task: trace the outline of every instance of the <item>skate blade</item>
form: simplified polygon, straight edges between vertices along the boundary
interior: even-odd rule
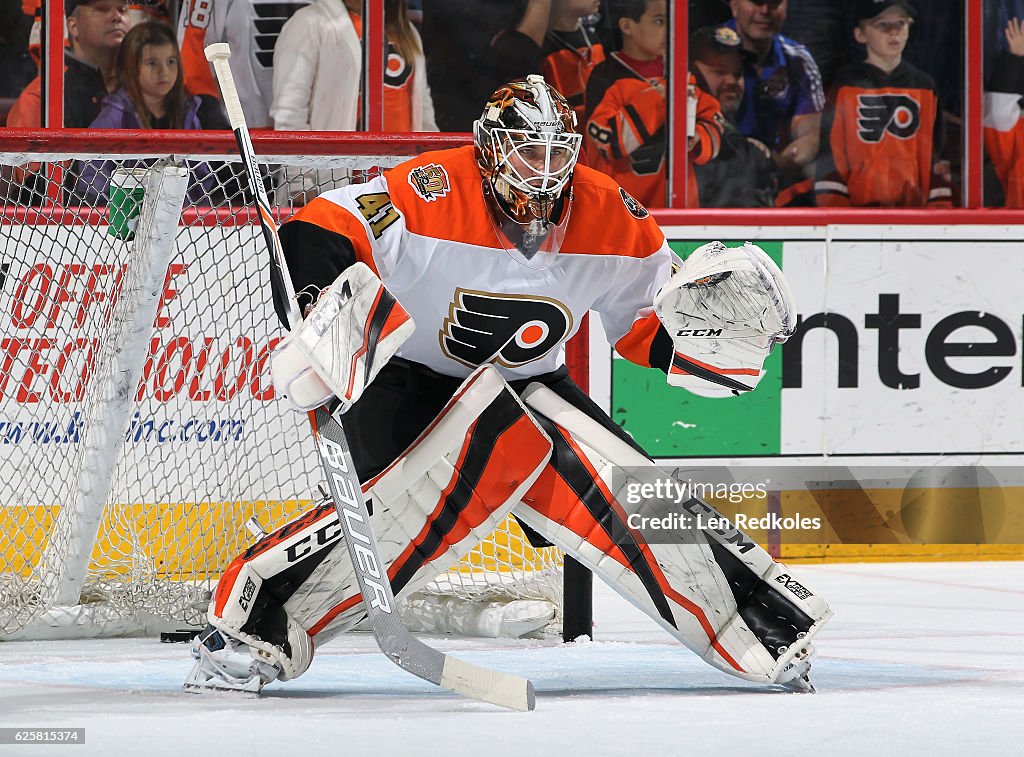
[[[816,693],[816,690],[806,674],[779,685],[788,691],[795,693],[803,693],[812,694]]]
[[[231,698],[258,699],[262,687],[258,678],[243,685],[233,685],[222,682],[218,683],[211,682],[203,683],[187,681],[183,684],[183,690],[190,693],[205,695],[226,695]]]
[[[255,698],[259,696],[263,684],[259,676],[255,675],[245,681],[231,682],[213,675],[204,675],[200,667],[201,663],[197,662],[182,687],[186,692],[202,694],[226,694],[233,697]]]

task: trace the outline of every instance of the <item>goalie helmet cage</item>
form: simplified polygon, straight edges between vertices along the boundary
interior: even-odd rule
[[[255,540],[245,525],[252,517],[269,531],[300,515],[320,497],[321,471],[306,419],[276,396],[269,377],[268,354],[284,335],[270,301],[267,253],[231,134],[184,132],[84,132],[10,131],[0,137],[0,304],[5,315],[0,351],[0,639],[59,638],[140,634],[202,626],[209,592],[228,563]],[[321,191],[368,177],[423,151],[468,144],[460,135],[264,134],[253,137],[259,163],[279,224]],[[533,549],[512,518],[425,591],[470,601],[541,599],[555,602],[561,622],[564,597],[579,593],[573,585],[563,586],[563,556],[557,549]],[[145,203],[132,239],[118,238],[107,202],[110,177],[116,169],[146,169]],[[590,619],[569,612],[564,629],[589,634]],[[586,364],[585,344],[571,351],[577,371]],[[589,585],[583,580],[588,597],[569,606],[589,608]]]

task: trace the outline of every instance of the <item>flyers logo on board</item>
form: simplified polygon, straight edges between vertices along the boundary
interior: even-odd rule
[[[911,139],[917,132],[920,125],[920,106],[916,100],[906,94],[884,94],[880,95],[858,95],[858,135],[864,142],[877,143],[881,141],[887,132],[900,139]]]
[[[429,202],[447,195],[450,189],[449,178],[445,169],[436,163],[414,168],[409,174],[408,179],[410,184],[420,197]]]
[[[470,368],[489,363],[514,368],[542,358],[559,345],[571,331],[573,323],[572,315],[564,304],[551,298],[475,291],[457,288],[439,336],[441,351],[448,357]]]

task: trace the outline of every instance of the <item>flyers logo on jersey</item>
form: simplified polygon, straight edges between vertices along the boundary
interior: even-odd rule
[[[870,143],[879,143],[887,132],[900,139],[911,139],[917,132],[921,123],[919,103],[907,94],[894,94],[868,95],[858,95],[858,136],[864,141]]]
[[[514,368],[542,358],[563,341],[571,331],[572,316],[568,308],[556,300],[548,298],[474,291],[457,288],[449,308],[449,313],[439,333],[440,346],[444,355],[470,368],[489,363]]]
[[[449,178],[445,169],[437,164],[429,164],[414,169],[409,173],[408,178],[409,183],[420,197],[429,202],[447,195],[450,189]]]

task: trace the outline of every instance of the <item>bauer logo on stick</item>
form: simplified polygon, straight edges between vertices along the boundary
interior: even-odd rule
[[[512,368],[540,359],[558,345],[571,330],[572,317],[567,307],[554,299],[471,291],[458,288],[456,292],[439,335],[441,350],[447,356],[469,367],[492,363]]]

